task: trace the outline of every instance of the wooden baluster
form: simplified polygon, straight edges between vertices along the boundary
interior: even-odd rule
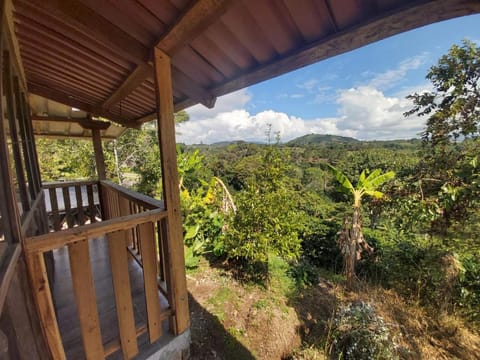
[[[138,226],[139,230],[139,240],[141,244],[141,255],[143,267],[144,285],[146,302],[149,336],[150,342],[152,343],[161,337],[162,333],[160,314],[161,310],[160,308],[158,288],[157,277],[157,258],[155,248],[155,238],[154,223],[146,223]]]
[[[108,235],[108,246],[112,273],[119,330],[123,355],[127,358],[132,358],[138,353],[138,349],[131,291],[130,279],[128,265],[128,255],[126,247],[126,231],[117,231]],[[118,199],[118,194],[112,191],[107,191],[108,197],[108,209],[110,209],[109,217],[118,217],[120,213]]]
[[[102,342],[98,312],[96,300],[94,283],[89,254],[88,240],[84,240],[70,245],[68,247],[72,281],[76,300],[86,359],[96,360],[104,358],[104,350]]]
[[[67,228],[72,228],[74,224],[73,215],[72,217],[71,210],[70,192],[68,186],[62,188],[63,199],[65,211],[65,219],[67,223]]]
[[[170,261],[168,254],[170,250],[169,247],[167,223],[168,225],[167,218],[160,220],[161,226],[161,238],[163,261],[163,269],[165,276],[167,295],[167,299],[170,307],[174,308],[174,298],[173,294],[174,290],[173,275],[171,270]],[[176,330],[176,325],[172,315],[169,318],[169,328],[174,334]]]
[[[130,201],[126,198],[122,196],[119,195],[118,199],[119,203],[119,215],[122,216],[131,215],[130,206]],[[133,228],[127,231],[126,232],[126,246],[131,246],[133,242],[133,232],[135,231]]]
[[[53,359],[64,360],[66,358],[57,322],[51,294],[50,285],[48,279],[43,253],[36,253],[34,254],[27,255],[27,263],[31,279],[32,287],[33,292],[43,330]]]
[[[87,189],[88,207],[90,215],[90,219],[91,223],[97,222],[96,221],[96,216],[95,218],[96,210],[95,204],[94,202],[93,185],[87,185]]]
[[[50,188],[49,191],[50,202],[52,215],[53,217],[53,226],[55,231],[57,231],[61,230],[61,224],[59,212],[58,201],[57,197],[56,188]]]
[[[164,226],[164,224],[160,221],[158,221],[156,226],[157,234],[158,260],[158,276],[160,281],[162,282],[166,281],[165,264],[165,254],[164,243],[162,240],[162,226]]]
[[[78,217],[77,216],[79,225],[84,225],[85,223],[85,217],[83,205],[82,186],[75,186],[76,201],[77,205]]]

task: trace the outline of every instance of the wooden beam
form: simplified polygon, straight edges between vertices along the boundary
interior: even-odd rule
[[[97,169],[97,173],[99,180],[106,180],[106,172],[104,156],[103,151],[102,142],[100,132],[98,129],[93,129],[92,132],[92,137],[95,156],[96,167]]]
[[[396,34],[439,21],[480,12],[480,2],[471,0],[440,0],[436,1],[430,0],[413,7],[409,5],[402,9],[393,11],[381,18],[374,19],[369,22],[333,35],[328,38],[311,44],[281,59],[259,67],[253,71],[228,81],[210,90],[210,92],[215,98],[266,80],[336,55],[355,49]],[[194,98],[187,98],[175,103],[175,111],[181,111],[200,102]],[[141,123],[153,120],[156,116],[155,111],[134,120],[135,123]],[[404,24],[402,28],[399,24]]]
[[[73,118],[57,116],[51,117],[53,116],[42,116],[34,115],[31,117],[32,121],[46,121],[59,122],[74,123],[78,123],[82,128],[90,130],[96,129],[99,130],[107,130],[111,125],[111,123],[104,121],[93,120],[86,117],[84,118]]]
[[[162,209],[156,209],[128,216],[107,220],[65,230],[32,237],[26,239],[24,248],[27,253],[31,253],[44,252],[59,248],[72,243],[86,239],[91,239],[97,237],[102,236],[111,232],[126,230],[143,223],[157,221],[166,217],[167,215],[166,211]]]
[[[169,252],[172,278],[173,305],[175,316],[175,334],[179,334],[185,331],[189,326],[188,293],[187,295],[182,222],[176,152],[175,129],[171,70],[171,61],[169,56],[159,49],[155,47],[154,54],[155,82],[158,118],[158,134],[161,157],[162,178],[165,206],[167,212],[168,240]]]
[[[153,70],[152,66],[146,63],[141,63],[136,68],[127,78],[117,89],[102,105],[103,108],[107,109],[111,107],[126,97],[145,81],[148,77],[152,77],[153,74]]]
[[[302,48],[279,60],[275,60],[252,71],[240,76],[210,90],[213,95],[217,97],[300,68],[317,62],[361,47],[396,34],[436,22],[452,18],[480,12],[480,2],[476,0],[432,0],[428,1],[420,1],[413,6],[407,3],[403,8],[393,10],[367,22],[340,32],[320,41],[314,42]],[[177,104],[177,109],[183,109],[194,104],[188,99],[181,104]]]
[[[216,20],[228,10],[229,6],[235,3],[235,1],[229,0],[197,0],[189,7],[172,27],[168,29],[155,46],[171,57],[179,50],[190,42],[212,24]],[[139,64],[137,67],[117,90],[111,96],[104,105],[107,109],[124,98],[149,77],[152,76],[152,72],[146,72],[145,64]],[[186,86],[181,86],[182,91],[186,91],[187,96],[195,98],[199,102],[211,109],[215,103],[215,97],[206,90],[196,85],[191,79]],[[175,79],[181,82],[184,80],[178,80],[176,75]]]
[[[194,2],[171,28],[161,37],[156,46],[168,55],[172,56],[180,49],[191,41],[200,34],[222,15],[228,10],[229,6],[233,5],[236,2],[232,0],[199,0]]]
[[[22,62],[22,59],[20,55],[20,49],[16,35],[13,20],[13,7],[12,0],[5,0],[5,7],[4,9],[5,13],[3,17],[6,23],[6,35],[10,50],[13,54],[13,64],[16,69],[21,82],[22,89],[26,89],[26,79]]]

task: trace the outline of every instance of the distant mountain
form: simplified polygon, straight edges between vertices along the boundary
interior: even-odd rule
[[[309,134],[294,139],[286,143],[286,145],[293,146],[313,145],[317,144],[336,143],[350,144],[355,143],[359,143],[360,141],[356,139],[348,137],[333,135],[313,134]]]

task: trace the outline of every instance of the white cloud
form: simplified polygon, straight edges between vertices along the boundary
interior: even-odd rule
[[[196,110],[192,113],[188,110],[191,115],[191,120],[178,126],[179,135],[178,140],[189,144],[198,143],[212,143],[222,141],[244,140],[255,142],[264,142],[267,126],[271,123],[273,132],[280,132],[281,140],[287,141],[299,136],[311,133],[341,135],[355,137],[359,139],[394,139],[415,137],[424,126],[424,120],[414,116],[405,119],[403,113],[410,109],[412,105],[409,100],[397,97],[387,97],[380,91],[370,86],[364,86],[340,91],[337,101],[339,108],[339,117],[325,118],[305,119],[272,110],[252,114],[245,109],[248,91],[237,92],[235,96],[229,95],[218,99],[218,109],[206,111]]]
[[[394,139],[415,137],[421,131],[424,126],[425,120],[416,116],[404,118],[403,113],[411,109],[412,105],[411,101],[401,97],[388,97],[382,92],[370,86],[363,86],[341,91],[337,100],[340,118],[338,122],[338,129],[343,130],[347,129],[356,132],[357,139]]]
[[[396,67],[398,68],[388,70],[385,72],[374,75],[373,79],[370,80],[369,85],[373,87],[385,90],[389,89],[395,86],[400,81],[404,79],[407,74],[410,70],[416,70],[427,62],[428,58],[428,53],[422,53],[422,54],[414,56],[403,61]]]
[[[314,89],[317,85],[318,84],[318,80],[313,78],[308,80],[307,80],[300,84],[295,85],[300,89],[310,91]]]

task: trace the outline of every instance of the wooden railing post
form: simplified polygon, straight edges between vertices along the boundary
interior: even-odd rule
[[[161,157],[162,178],[165,206],[168,215],[167,217],[169,252],[172,277],[173,303],[175,318],[175,326],[174,333],[179,334],[189,328],[189,321],[188,298],[186,282],[184,251],[178,175],[176,153],[175,131],[171,65],[170,57],[158,48],[154,48],[155,87],[157,107],[158,134]]]
[[[105,180],[106,178],[106,174],[105,163],[102,145],[100,131],[99,129],[92,129],[92,134],[93,144],[95,156],[97,171],[97,173],[99,180]]]

